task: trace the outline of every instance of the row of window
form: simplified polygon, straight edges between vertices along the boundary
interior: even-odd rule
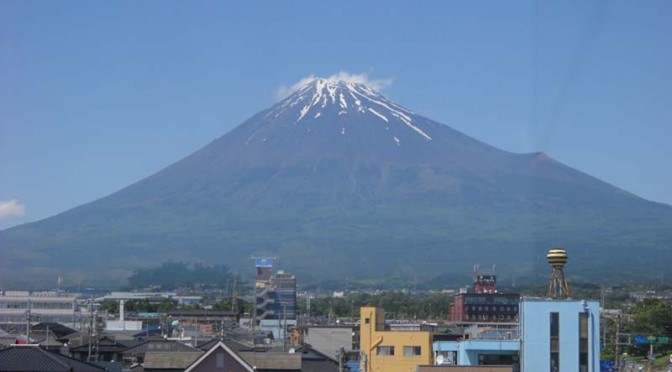
[[[68,302],[33,302],[30,304],[30,308],[35,309],[74,309],[74,303]],[[0,302],[0,309],[28,309],[28,302]]]
[[[421,356],[421,346],[403,346],[403,356],[408,357]],[[391,356],[395,355],[395,346],[378,346],[377,349],[376,354],[380,356]]]
[[[519,302],[519,297],[515,295],[511,296],[494,295],[474,295],[472,296],[466,296],[464,300],[465,305],[495,304],[496,305],[512,305],[517,306]]]
[[[471,306],[467,306],[467,310],[472,312],[477,311],[488,311],[492,312],[496,311],[501,312],[516,312],[518,311],[518,307],[514,306],[480,306],[473,306],[469,305]]]
[[[488,321],[513,321],[517,320],[517,315],[505,315],[501,314],[497,315],[497,314],[492,315],[486,314],[480,314],[472,315],[466,314],[464,317],[465,320],[472,321],[477,321],[481,320]]]

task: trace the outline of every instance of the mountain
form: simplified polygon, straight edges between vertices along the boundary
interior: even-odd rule
[[[474,263],[497,264],[504,276],[546,276],[545,251],[554,246],[564,246],[571,256],[567,271],[579,278],[597,281],[657,279],[672,259],[672,206],[650,202],[562,164],[542,153],[516,154],[500,150],[408,110],[362,84],[318,78],[196,152],[149,177],[108,196],[47,219],[1,231],[0,286],[53,282],[59,274],[71,282],[121,283],[133,269],[170,260],[224,264],[244,273],[252,273],[250,256],[276,255],[279,264],[306,281],[400,277],[428,279],[442,275],[467,274]]]

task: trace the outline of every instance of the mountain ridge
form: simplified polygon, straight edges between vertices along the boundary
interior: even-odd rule
[[[377,278],[389,271],[414,272],[433,257],[448,255],[457,259],[434,270],[466,271],[485,254],[527,274],[545,270],[542,254],[551,246],[567,244],[571,255],[584,258],[578,263],[578,273],[590,278],[592,270],[608,271],[608,264],[599,261],[607,252],[625,263],[632,247],[659,254],[650,264],[659,264],[659,255],[672,258],[667,247],[672,241],[672,233],[664,229],[672,225],[672,207],[649,201],[565,165],[541,153],[517,154],[501,150],[405,109],[364,85],[318,78],[197,151],[150,176],[109,195],[44,220],[0,231],[0,240],[7,249],[6,259],[0,262],[0,284],[15,282],[16,267],[33,267],[31,274],[43,281],[64,271],[74,276],[93,278],[89,270],[81,269],[83,261],[107,280],[118,280],[138,266],[169,259],[224,263],[244,271],[250,256],[268,254],[285,257],[286,266],[305,278],[340,275],[334,265],[319,263],[315,256],[347,268],[347,275],[361,275],[364,271]],[[373,270],[366,262],[380,260]]]

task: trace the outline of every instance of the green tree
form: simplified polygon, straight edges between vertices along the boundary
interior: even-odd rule
[[[642,336],[665,337],[672,337],[672,303],[669,301],[665,301],[658,299],[646,299],[637,304],[632,312],[632,321],[628,326],[628,330],[634,335]],[[648,349],[648,345],[638,345],[631,348],[632,353],[638,355],[646,355]],[[658,353],[669,352],[672,348],[672,344],[659,344],[654,346]]]

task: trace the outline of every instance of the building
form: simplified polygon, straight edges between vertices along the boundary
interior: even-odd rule
[[[256,307],[256,315],[258,320],[296,320],[298,311],[296,283],[296,277],[283,271],[278,271],[276,274],[271,276],[266,284],[261,287],[257,280]]]
[[[36,345],[15,345],[10,347],[0,350],[0,369],[3,371],[32,371],[55,372],[104,372],[106,369],[90,363],[85,362],[57,353],[47,351]]]
[[[415,372],[418,365],[432,364],[432,331],[393,331],[386,325],[384,310],[373,307],[361,307],[360,346],[361,350],[360,371],[371,372]]]
[[[522,372],[548,371],[553,372],[565,371],[594,372],[599,372],[600,344],[599,340],[600,330],[600,309],[599,302],[593,301],[561,300],[547,300],[525,299],[521,304],[521,327],[522,337],[520,357],[522,361]]]
[[[453,341],[437,341],[433,343],[434,359],[437,365],[462,366],[510,366],[511,370],[515,372],[520,371],[519,364],[520,336],[518,323],[482,323],[472,325],[464,329],[462,336]]]
[[[462,338],[452,341],[438,341],[433,343],[434,359],[438,365],[464,367],[507,365],[514,372],[598,372],[600,351],[599,336],[600,310],[598,301],[539,299],[523,299],[520,304],[520,323],[508,324],[485,323],[473,325],[465,330]]]
[[[354,349],[354,341],[355,330],[353,326],[341,325],[311,325],[304,328],[303,341],[314,349],[327,355],[333,356],[342,348],[349,351]]]
[[[454,302],[450,307],[449,314],[449,321],[456,323],[462,323],[509,322],[518,322],[518,317],[520,294],[486,293],[461,293],[456,296]]]
[[[227,343],[219,340],[216,344],[189,365],[185,370],[187,372],[206,372],[222,370],[222,371],[241,372],[302,372],[302,357],[300,353],[282,353],[251,350],[236,350]]]
[[[79,322],[81,317],[78,311],[74,295],[62,292],[51,291],[47,292],[13,291],[0,291],[0,323],[17,323],[26,324],[30,317],[30,322],[47,322],[60,323],[70,327],[74,327]]]
[[[495,322],[518,322],[518,304],[520,300],[520,295],[516,293],[505,294],[497,292],[496,285],[496,275],[483,275],[476,273],[474,280],[474,292],[470,293],[460,293],[456,296],[454,301],[449,310],[449,321],[456,323],[467,323],[472,322],[476,323]]]

